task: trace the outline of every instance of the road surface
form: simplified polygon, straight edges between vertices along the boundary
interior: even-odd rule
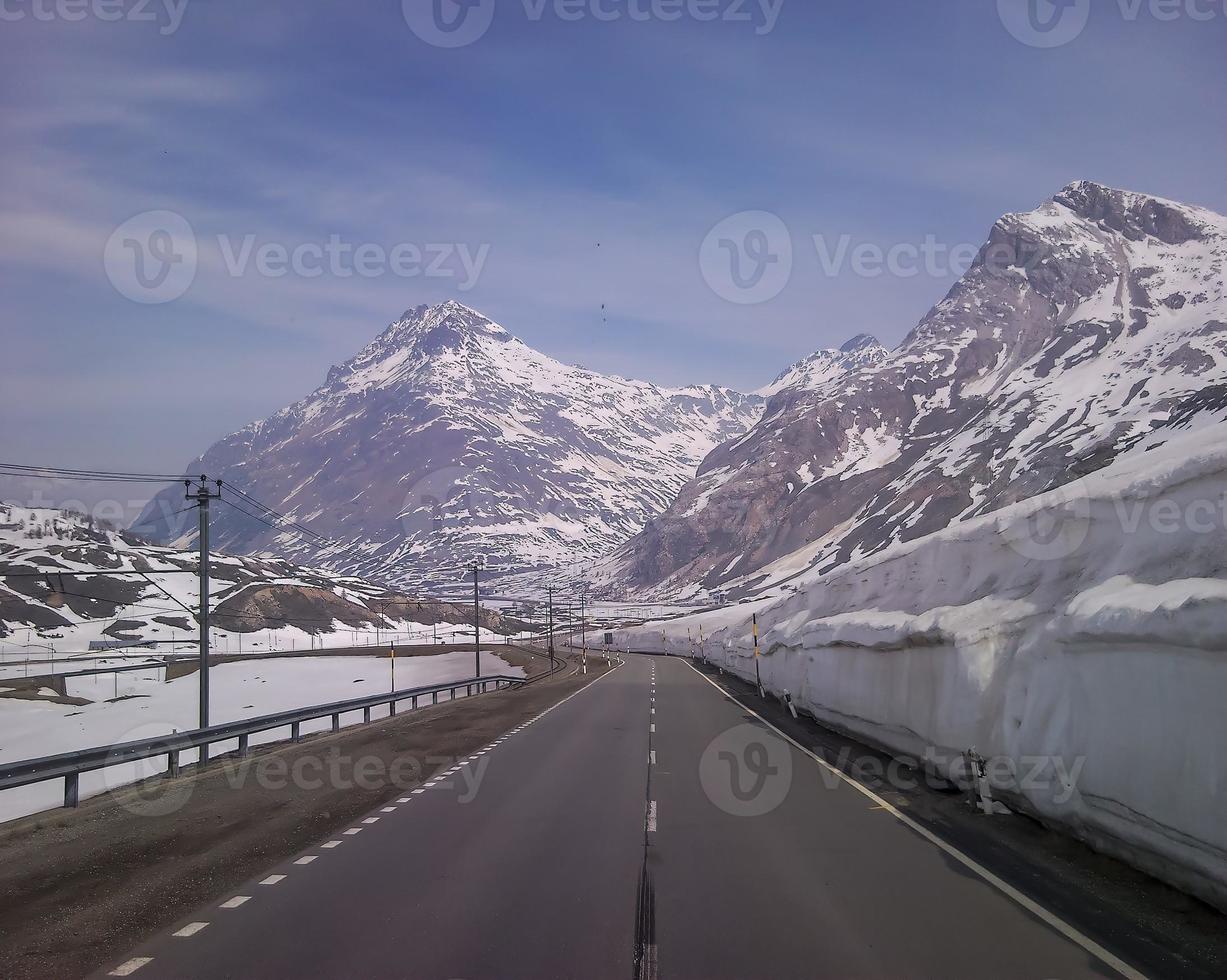
[[[102,971],[145,978],[535,978],[701,978],[920,977],[1067,978],[1118,976],[1129,968],[1044,909],[1025,906],[948,846],[940,846],[780,735],[682,660],[631,656],[627,663],[467,760],[449,776],[406,795],[186,918]]]

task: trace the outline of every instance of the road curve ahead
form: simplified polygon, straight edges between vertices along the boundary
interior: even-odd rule
[[[456,766],[448,775],[381,808],[347,830],[260,876],[134,950],[104,972],[147,978],[492,978],[807,978],[816,977],[1070,978],[1133,975],[1128,967],[1039,907],[1026,907],[953,852],[918,832],[730,699],[685,661],[631,656],[626,664]]]

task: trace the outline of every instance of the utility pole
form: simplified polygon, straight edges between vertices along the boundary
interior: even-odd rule
[[[210,638],[209,629],[209,514],[210,500],[221,498],[221,480],[216,481],[218,490],[210,492],[206,476],[201,474],[199,485],[193,498],[190,481],[184,481],[188,499],[194,499],[198,510],[199,582],[199,728],[209,727],[210,692],[209,669]],[[201,745],[199,752],[199,763],[202,767],[208,760],[208,746]]]
[[[581,610],[581,628],[583,673],[587,674],[587,662],[586,620],[585,605],[586,598],[585,594],[586,586],[581,584],[580,600]]]
[[[475,677],[481,677],[480,662],[480,612],[478,579],[479,571],[479,565],[475,560],[473,568],[474,596],[474,619],[475,641]]]
[[[551,663],[552,668],[555,662],[555,654],[553,630],[553,613],[552,609],[553,587],[547,587],[548,605],[548,651]]]

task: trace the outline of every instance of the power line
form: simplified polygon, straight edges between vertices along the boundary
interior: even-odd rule
[[[184,475],[156,474],[120,471],[93,470],[0,462],[0,475],[18,476],[31,478],[86,481],[91,482],[144,482],[163,483],[178,482],[184,479]]]

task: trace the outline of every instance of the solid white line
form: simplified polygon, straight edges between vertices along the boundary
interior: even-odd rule
[[[314,855],[310,855],[299,858],[293,864],[300,866],[305,866],[310,864],[316,860],[318,856]]]
[[[823,768],[873,801],[913,831],[948,854],[1018,904],[1129,980],[1146,980],[1145,975],[1132,967],[1071,925],[1028,897],[946,841],[913,820],[870,789],[827,762],[752,709],[745,705],[688,663],[692,670],[721,694],[761,721],[780,736]]]
[[[241,906],[250,900],[250,896],[236,896],[221,904],[220,907],[226,909],[234,909]]]
[[[270,886],[275,885],[286,878],[286,875],[274,874],[266,878],[260,882],[261,885]]]
[[[193,936],[201,931],[208,926],[209,922],[194,922],[185,926],[171,935],[177,938],[188,938]]]
[[[646,828],[649,833],[654,833],[657,829],[657,805],[656,801],[650,801],[648,805],[647,820],[647,824]]]
[[[128,976],[145,965],[152,961],[152,957],[135,957],[130,959],[109,973],[108,976],[124,977]]]

